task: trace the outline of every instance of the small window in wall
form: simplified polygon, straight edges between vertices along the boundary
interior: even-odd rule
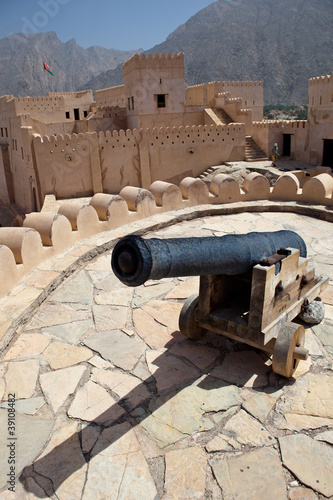
[[[15,149],[17,152],[17,140],[15,140]]]
[[[253,105],[255,105],[255,101],[253,101]]]
[[[88,115],[88,111],[84,111],[84,117],[87,117]]]
[[[158,94],[157,97],[157,107],[160,108],[165,108],[166,106],[166,101],[165,99],[166,95],[164,94]]]
[[[70,112],[68,111],[66,111],[66,119],[70,119]]]
[[[131,99],[132,106],[132,110],[134,110],[134,96],[132,96]]]
[[[80,109],[76,108],[74,110],[74,119],[76,120],[80,120],[80,115],[79,110]]]
[[[15,143],[13,138],[12,140],[12,148],[14,151],[15,147]]]
[[[23,160],[24,158],[24,156],[23,147],[21,147],[21,156]]]
[[[131,108],[131,101],[129,97],[128,99],[128,110],[132,109]]]
[[[9,129],[5,128],[6,137],[8,138],[8,130]]]
[[[3,137],[3,128],[1,128],[1,137]]]

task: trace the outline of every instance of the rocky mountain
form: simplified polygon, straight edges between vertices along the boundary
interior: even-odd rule
[[[186,84],[191,85],[216,80],[264,80],[265,104],[307,104],[308,79],[312,77],[333,73],[333,1],[329,0],[218,0],[200,11],[172,33],[164,42],[147,51],[152,53],[185,52]],[[0,94],[11,93],[18,96],[45,94],[50,91],[71,91],[89,88],[95,90],[123,83],[121,63],[133,53],[93,47],[86,50],[78,46],[74,39],[64,44],[60,42],[54,32],[43,34],[26,35],[22,34],[12,35],[0,41]],[[41,67],[44,58],[56,76],[50,78]]]
[[[265,103],[307,104],[308,80],[313,77],[333,73],[333,0],[218,0],[199,12],[168,36],[166,41],[147,51],[152,53],[185,52],[186,83],[190,85],[217,80],[264,80]],[[117,70],[105,72],[86,83],[92,89],[121,84],[121,71]]]
[[[95,46],[85,49],[79,46],[74,39],[64,43],[59,40],[55,32],[35,34],[14,34],[0,40],[0,95],[11,94],[18,96],[28,96],[45,95],[49,92],[74,91],[78,90],[82,87],[87,88],[84,83],[107,69],[112,69],[123,63],[127,59],[136,51],[122,51]],[[43,68],[43,59],[50,67],[54,76],[48,74]]]

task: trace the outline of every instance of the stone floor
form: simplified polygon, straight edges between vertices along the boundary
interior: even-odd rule
[[[307,361],[301,361],[294,377],[288,380],[273,373],[270,359],[258,350],[211,333],[196,341],[186,340],[178,330],[178,316],[184,300],[198,289],[198,278],[165,279],[132,289],[122,285],[110,272],[110,251],[83,265],[47,298],[15,337],[2,355],[0,367],[0,418],[2,431],[0,438],[0,498],[32,499],[36,498],[136,500],[207,499],[284,500],[333,498],[333,280],[322,296],[327,316],[322,324],[306,331],[306,345],[311,355]],[[207,217],[181,223],[147,235],[156,237],[206,236],[255,231],[272,231],[284,228],[297,231],[307,243],[309,255],[318,271],[333,277],[333,235],[331,223],[289,213],[245,213],[237,215]],[[15,472],[21,476],[13,482],[15,492],[9,491],[10,469],[8,461],[14,451]],[[14,434],[10,434],[8,415],[14,404],[16,413]],[[15,403],[6,403],[11,394],[15,394]]]

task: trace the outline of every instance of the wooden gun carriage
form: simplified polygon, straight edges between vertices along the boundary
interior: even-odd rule
[[[112,267],[115,274],[127,286],[139,286],[149,279],[160,279],[166,277],[189,276],[200,276],[199,294],[193,295],[186,300],[181,311],[179,321],[180,330],[187,338],[198,339],[209,330],[260,349],[272,356],[273,371],[286,377],[291,377],[298,365],[299,361],[307,359],[308,352],[304,347],[304,327],[294,321],[304,307],[316,299],[328,283],[328,277],[315,274],[315,268],[308,263],[305,241],[294,232],[286,230],[268,233],[250,233],[243,235],[228,235],[220,237],[161,239],[152,238],[147,240],[137,236],[127,236],[119,241],[115,247],[112,256]]]

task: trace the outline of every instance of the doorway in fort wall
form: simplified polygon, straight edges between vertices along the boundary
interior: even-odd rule
[[[323,156],[322,165],[325,166],[333,167],[333,139],[323,139]]]

